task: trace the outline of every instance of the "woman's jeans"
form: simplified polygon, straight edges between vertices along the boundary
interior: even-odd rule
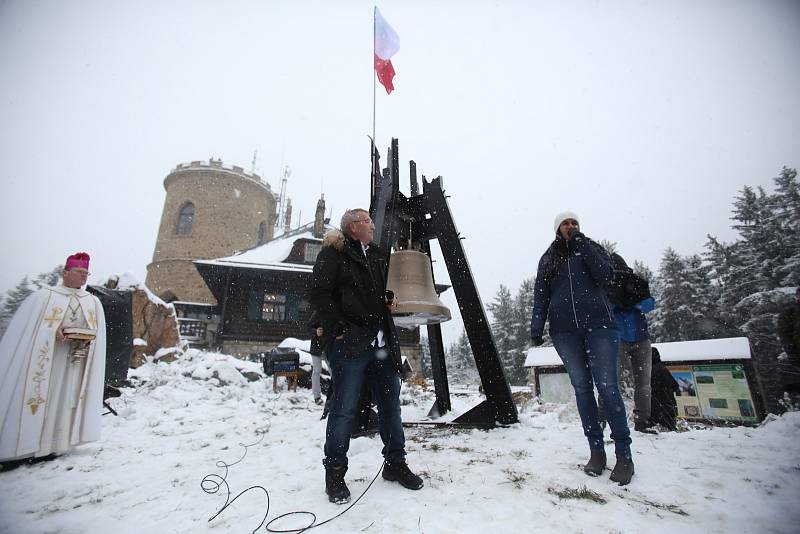
[[[343,343],[337,340],[331,349],[326,352],[334,386],[332,404],[327,423],[324,464],[326,468],[342,466],[347,466],[347,455],[352,428],[353,420],[358,410],[362,387],[365,379],[371,388],[373,400],[377,403],[379,418],[379,431],[384,445],[382,453],[386,461],[392,463],[404,461],[405,456],[404,439],[399,398],[400,388],[400,379],[394,364],[392,358],[377,359],[374,348],[370,348],[356,355],[345,355],[342,349]]]
[[[575,391],[577,407],[591,451],[604,449],[603,430],[600,424],[597,405],[594,395],[593,382],[603,400],[609,425],[611,429],[611,436],[615,443],[615,452],[617,456],[631,458],[630,446],[631,442],[624,402],[619,390],[617,372],[619,344],[619,332],[615,329],[597,328],[554,334],[550,334],[555,347],[566,368]]]

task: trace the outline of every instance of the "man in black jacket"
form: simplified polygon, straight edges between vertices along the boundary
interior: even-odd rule
[[[350,493],[344,481],[348,465],[347,455],[353,420],[357,411],[363,383],[367,380],[378,407],[380,433],[384,446],[382,451],[384,456],[383,479],[400,482],[404,487],[416,490],[423,486],[422,479],[410,471],[405,461],[405,450],[399,400],[400,384],[400,351],[390,312],[393,301],[387,300],[385,291],[386,257],[384,252],[371,245],[375,227],[368,213],[361,209],[346,211],[341,220],[341,231],[327,232],[314,267],[312,286],[309,295],[312,306],[325,331],[324,344],[335,388],[327,425],[325,449],[326,491],[331,502],[341,504],[350,501]]]

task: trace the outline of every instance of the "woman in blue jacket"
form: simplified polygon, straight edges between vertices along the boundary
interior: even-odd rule
[[[622,485],[628,484],[634,473],[630,444],[631,440],[624,403],[618,387],[617,368],[619,344],[618,327],[610,307],[605,287],[613,278],[613,266],[610,258],[603,248],[580,232],[578,216],[571,212],[563,212],[556,217],[554,224],[556,238],[541,258],[535,283],[531,333],[533,345],[541,345],[545,322],[549,317],[549,331],[555,347],[566,368],[575,391],[577,407],[589,445],[591,456],[584,469],[587,474],[598,477],[606,467],[603,434],[593,390],[593,383],[604,401],[612,438],[615,443],[616,464],[611,475],[611,480]]]

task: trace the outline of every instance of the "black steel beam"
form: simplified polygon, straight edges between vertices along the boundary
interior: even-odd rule
[[[439,324],[427,325],[428,340],[431,360],[431,366],[434,382],[434,388],[436,396],[436,400],[434,405],[428,415],[434,418],[442,416],[451,410],[450,395],[446,367],[443,342],[440,323]]]
[[[461,241],[441,185],[441,177],[429,182],[423,179],[423,194],[432,223],[436,229],[439,242],[453,287],[484,391],[490,410],[481,410],[482,414],[491,413],[497,422],[503,424],[512,424],[518,422],[518,415],[504,371],[498,355],[493,336],[485,314],[483,305],[472,275]]]

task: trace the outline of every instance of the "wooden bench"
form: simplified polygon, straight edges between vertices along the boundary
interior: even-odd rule
[[[273,371],[273,391],[277,391],[277,378],[281,376],[285,377],[287,381],[287,389],[291,389],[296,392],[300,374],[299,371]]]

